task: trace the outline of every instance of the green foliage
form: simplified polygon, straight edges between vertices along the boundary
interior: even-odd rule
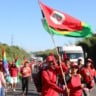
[[[9,46],[6,44],[0,44],[0,58],[2,58],[2,48],[4,48],[6,52],[7,60],[10,62],[14,61],[14,58],[15,60],[17,56],[19,58],[22,63],[23,61],[23,57],[26,56],[26,57],[29,61],[30,57],[29,53],[27,53],[24,49],[20,48],[17,46]]]
[[[96,35],[91,36],[93,37],[87,38],[82,39],[82,41],[78,41],[77,44],[83,43],[84,44],[85,44],[90,48],[94,46],[95,44],[96,46]]]
[[[81,41],[78,42],[77,45],[81,45],[83,48],[85,53],[86,51],[87,53],[87,57],[89,57],[93,59],[95,68],[96,68],[96,35],[93,35],[93,36],[89,38],[85,38]]]
[[[50,54],[50,53],[54,53],[55,56],[56,54],[56,49],[54,48],[55,49],[50,49],[43,51],[34,52],[34,53],[36,56],[40,56],[44,58]]]

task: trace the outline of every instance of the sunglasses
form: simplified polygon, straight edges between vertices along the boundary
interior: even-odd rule
[[[78,69],[78,66],[73,66],[75,67],[71,67],[74,69]]]

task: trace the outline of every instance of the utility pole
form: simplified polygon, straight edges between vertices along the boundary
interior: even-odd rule
[[[12,33],[11,38],[11,46],[13,46],[14,38]]]

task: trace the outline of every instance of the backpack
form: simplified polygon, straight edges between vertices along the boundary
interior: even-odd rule
[[[42,71],[46,70],[46,71],[48,74],[49,77],[49,74],[47,70],[47,68],[43,68],[45,69],[40,69],[37,73],[32,75],[34,84],[35,84],[37,91],[38,92],[42,92]]]
[[[33,76],[33,81],[36,87],[37,91],[37,92],[41,92],[42,90],[42,71],[44,70],[39,70],[36,74],[33,74],[32,78]]]

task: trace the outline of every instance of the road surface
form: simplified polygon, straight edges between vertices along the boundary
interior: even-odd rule
[[[17,86],[16,91],[14,93],[12,89],[9,89],[6,96],[22,96],[21,84],[20,82]],[[33,82],[33,81],[29,83],[29,91],[28,96],[40,96],[40,95],[36,90],[36,88]],[[95,86],[90,93],[90,96],[96,96],[96,84]]]
[[[9,89],[6,95],[7,96],[22,96],[21,84],[20,82],[17,86],[15,93],[12,89]],[[36,90],[36,89],[33,82],[30,82],[29,85],[29,89],[28,96],[40,96]]]

